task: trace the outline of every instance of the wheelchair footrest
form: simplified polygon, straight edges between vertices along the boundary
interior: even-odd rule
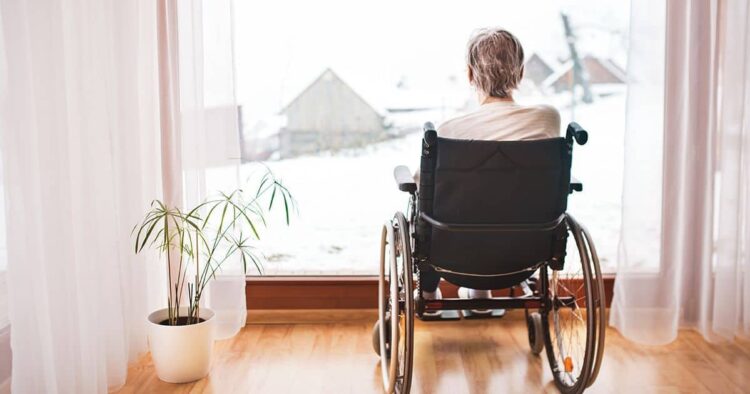
[[[460,320],[461,317],[458,311],[454,310],[442,310],[438,315],[424,313],[420,320],[425,321],[443,321]]]
[[[503,317],[506,313],[506,309],[493,309],[485,313],[476,313],[471,310],[462,310],[463,317],[467,319],[480,319],[499,318]]]

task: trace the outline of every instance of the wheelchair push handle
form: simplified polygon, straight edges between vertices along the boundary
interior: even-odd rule
[[[580,145],[585,145],[588,140],[588,135],[587,131],[582,128],[578,123],[574,122],[570,122],[567,128],[566,133],[566,139],[570,144],[574,140]]]

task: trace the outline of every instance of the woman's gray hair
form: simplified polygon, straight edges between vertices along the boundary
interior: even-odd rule
[[[506,98],[510,96],[510,92],[519,85],[523,75],[524,55],[523,49],[518,39],[508,31],[500,28],[488,28],[477,30],[468,42],[467,63],[472,75],[474,87],[491,97]]]

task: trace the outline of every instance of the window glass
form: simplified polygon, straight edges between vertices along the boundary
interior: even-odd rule
[[[575,148],[573,174],[584,183],[584,192],[571,197],[569,211],[590,229],[607,272],[614,269],[619,232],[625,99],[625,72],[629,2],[616,0],[499,2],[471,1],[452,3],[383,0],[364,7],[358,2],[330,0],[310,2],[286,0],[272,2],[237,2],[235,10],[235,57],[237,102],[240,106],[242,177],[249,177],[258,166],[252,162],[263,162],[288,186],[298,203],[298,212],[287,229],[276,214],[259,247],[266,256],[266,274],[375,274],[377,269],[380,226],[398,210],[406,211],[408,195],[398,192],[392,178],[392,167],[403,164],[417,170],[422,123],[429,120],[437,124],[477,109],[476,95],[468,84],[465,61],[466,42],[475,28],[501,26],[519,36],[526,54],[525,78],[514,99],[522,104],[549,103],[560,111],[563,127],[573,119],[591,132],[588,145]],[[586,83],[576,83],[574,65],[577,60],[585,71]],[[564,27],[563,13],[568,17],[569,31]]]

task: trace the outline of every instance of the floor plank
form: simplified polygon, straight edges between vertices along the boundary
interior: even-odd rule
[[[177,385],[162,382],[156,377],[150,357],[146,356],[130,367],[127,384],[119,393],[381,393],[378,359],[371,348],[371,333],[375,311],[351,311],[315,311],[251,312],[247,326],[234,338],[216,343],[212,370],[207,378],[194,383]],[[556,392],[546,358],[531,355],[528,349],[525,323],[520,315],[512,314],[500,320],[418,323],[415,335],[415,356],[414,393],[523,393]],[[589,393],[731,393],[750,392],[750,341],[710,344],[694,331],[683,331],[673,344],[657,347],[639,346],[627,341],[614,330],[608,330],[605,357],[600,376]]]

